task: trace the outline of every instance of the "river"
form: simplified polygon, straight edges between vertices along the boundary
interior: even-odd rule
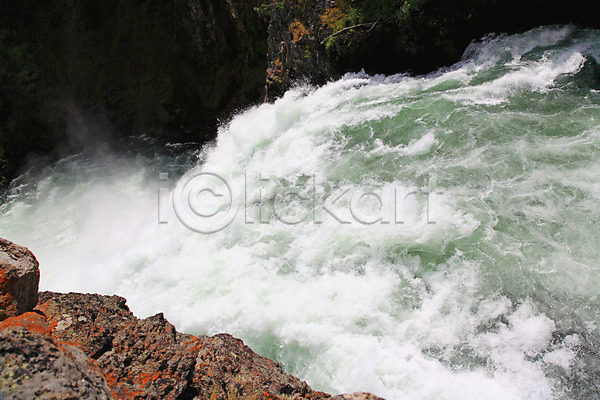
[[[126,297],[133,312],[141,318],[161,312],[183,332],[197,334],[231,333],[316,389],[333,393],[369,391],[390,399],[598,399],[600,391],[600,139],[600,31],[555,25],[509,36],[488,36],[469,47],[460,63],[427,76],[351,74],[318,88],[300,85],[272,104],[264,104],[241,112],[220,128],[217,142],[203,148],[170,143],[163,151],[73,156],[15,181],[0,205],[0,235],[30,248],[40,260],[42,290],[114,293]]]

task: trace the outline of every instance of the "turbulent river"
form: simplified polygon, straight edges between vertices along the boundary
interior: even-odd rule
[[[40,259],[42,290],[114,293],[125,296],[132,311],[141,318],[161,312],[182,331],[195,334],[231,333],[317,389],[334,393],[366,390],[391,399],[597,399],[600,395],[600,71],[600,31],[546,26],[513,36],[489,36],[470,46],[460,63],[425,77],[350,75],[319,88],[299,86],[274,103],[246,110],[221,127],[215,144],[201,149],[172,143],[159,152],[133,155],[74,156],[16,180],[0,204],[0,236],[29,247]]]

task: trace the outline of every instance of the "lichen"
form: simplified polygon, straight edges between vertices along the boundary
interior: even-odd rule
[[[290,24],[289,28],[289,32],[292,37],[292,41],[295,45],[296,44],[303,38],[307,35],[309,34],[309,32],[305,25],[297,19],[296,19]]]

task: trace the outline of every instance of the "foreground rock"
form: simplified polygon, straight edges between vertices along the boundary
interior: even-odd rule
[[[103,374],[95,364],[77,347],[64,344],[60,345],[44,334],[30,330],[25,327],[13,325],[0,331],[0,399],[42,399],[47,398],[70,399],[80,398],[87,399],[112,399],[113,397]]]
[[[220,399],[241,398],[276,398],[285,395],[297,398],[326,398],[330,395],[312,391],[307,384],[284,372],[280,365],[256,354],[240,341],[225,333],[209,337],[197,337],[180,333],[160,314],[144,319],[138,319],[128,309],[123,298],[116,296],[105,296],[89,294],[41,292],[37,309],[46,316],[50,329],[50,336],[58,342],[72,344],[83,350],[89,357],[95,360],[104,373],[115,396],[119,398],[134,398],[138,397],[162,399],[191,398],[195,397]]]
[[[0,321],[12,316],[18,315],[33,309],[37,302],[38,294],[39,272],[38,263],[34,255],[27,249],[4,239],[0,238]]]
[[[11,285],[0,286],[0,298],[19,298],[18,306],[13,306],[13,302],[4,302],[0,311],[9,317],[0,322],[0,398],[28,399],[35,398],[69,399],[80,398],[107,399],[206,399],[225,400],[246,398],[257,399],[330,399],[330,394],[314,391],[304,382],[284,371],[280,365],[255,353],[240,340],[226,334],[199,337],[180,333],[160,314],[141,320],[131,313],[122,297],[91,294],[42,292],[37,296],[39,274],[35,257],[26,249],[1,239],[0,260],[14,260],[0,263],[0,276],[12,276],[14,270],[35,272],[15,275]],[[334,397],[339,400],[375,400],[380,399],[366,392]],[[35,309],[31,311],[33,300],[39,300]],[[15,291],[15,287],[28,289]]]

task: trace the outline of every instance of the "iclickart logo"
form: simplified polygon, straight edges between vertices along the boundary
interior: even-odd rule
[[[336,223],[346,225],[382,225],[435,224],[438,213],[433,211],[441,209],[441,198],[443,192],[425,190],[394,184],[372,185],[334,184],[319,179],[313,175],[296,176],[289,179],[282,177],[267,177],[255,174],[226,179],[224,174],[197,167],[184,174],[173,187],[168,187],[169,177],[167,173],[159,173],[158,206],[158,221],[162,224],[168,223],[172,210],[178,221],[190,230],[205,234],[215,233],[229,227],[232,223],[253,224],[267,224],[278,223],[286,225]]]

